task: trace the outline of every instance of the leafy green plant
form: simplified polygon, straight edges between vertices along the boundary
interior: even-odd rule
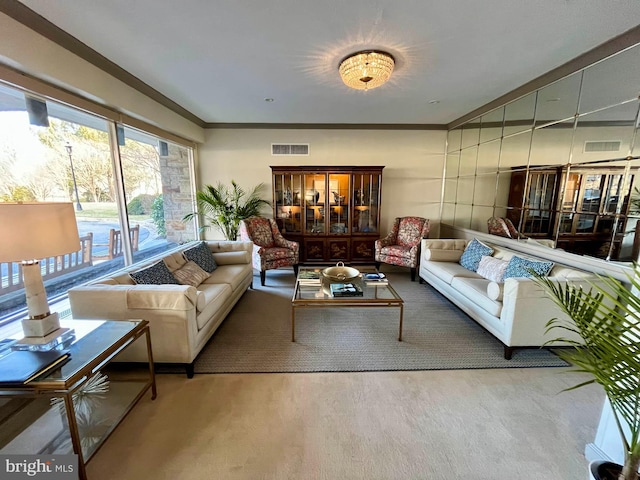
[[[157,197],[153,195],[146,194],[142,194],[135,197],[129,202],[127,206],[127,210],[130,215],[145,215],[150,213],[152,209],[153,203]]]
[[[166,229],[164,213],[164,205],[163,196],[159,195],[153,202],[151,210],[151,219],[156,227],[158,236],[162,237],[166,237]]]
[[[535,280],[549,295],[562,311],[568,315],[572,322],[555,318],[550,320],[547,325],[548,331],[557,329],[578,334],[585,344],[564,338],[553,339],[549,344],[559,341],[567,342],[573,348],[557,351],[558,355],[576,367],[574,371],[588,373],[593,378],[566,390],[572,390],[595,382],[602,386],[611,405],[624,447],[625,461],[619,480],[637,480],[640,461],[640,298],[637,293],[640,289],[640,267],[637,263],[634,267],[634,275],[627,275],[628,284],[611,277],[600,277],[602,283],[592,283],[589,290],[569,284],[562,285],[544,277],[537,276]]]
[[[221,230],[227,240],[236,240],[238,235],[240,221],[247,218],[260,215],[262,207],[271,205],[268,201],[259,197],[264,184],[260,184],[247,192],[232,179],[230,187],[218,182],[217,186],[206,185],[204,190],[196,193],[197,211],[186,215],[182,221],[191,221],[196,215],[201,215],[204,221],[208,221],[210,225],[203,225],[202,230],[215,226]]]

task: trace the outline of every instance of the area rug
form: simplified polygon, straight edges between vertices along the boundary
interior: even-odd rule
[[[398,341],[399,308],[322,308],[296,309],[296,342],[291,342],[291,298],[294,282],[293,270],[277,270],[267,272],[266,286],[260,286],[259,277],[254,278],[254,289],[246,292],[199,355],[195,364],[195,373],[337,372],[409,370],[478,369],[536,367],[560,367],[569,365],[547,349],[516,349],[511,360],[503,359],[503,345],[429,285],[410,281],[409,272],[387,272],[391,283],[405,301],[403,333],[403,342]],[[159,373],[184,371],[171,366],[159,365]]]

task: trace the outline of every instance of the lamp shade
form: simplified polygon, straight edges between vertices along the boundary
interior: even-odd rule
[[[3,233],[0,237],[0,262],[16,262],[36,260],[79,251],[80,243],[73,204],[69,203],[0,203],[0,223],[4,226]]]

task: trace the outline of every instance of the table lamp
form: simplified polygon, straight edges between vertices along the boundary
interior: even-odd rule
[[[43,337],[60,327],[58,314],[50,312],[42,277],[40,260],[79,251],[80,244],[73,203],[0,203],[0,223],[5,227],[0,238],[0,262],[21,262],[28,312],[28,318],[21,321],[25,337]]]

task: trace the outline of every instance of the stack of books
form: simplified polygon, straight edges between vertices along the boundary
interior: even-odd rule
[[[363,291],[359,285],[352,283],[332,283],[330,286],[331,293],[333,297],[352,297],[363,296]]]
[[[301,270],[298,275],[298,281],[301,286],[321,286],[321,272],[318,270]]]
[[[388,285],[388,280],[385,275],[386,274],[380,273],[366,273],[362,275],[364,280],[367,286],[378,285]]]

